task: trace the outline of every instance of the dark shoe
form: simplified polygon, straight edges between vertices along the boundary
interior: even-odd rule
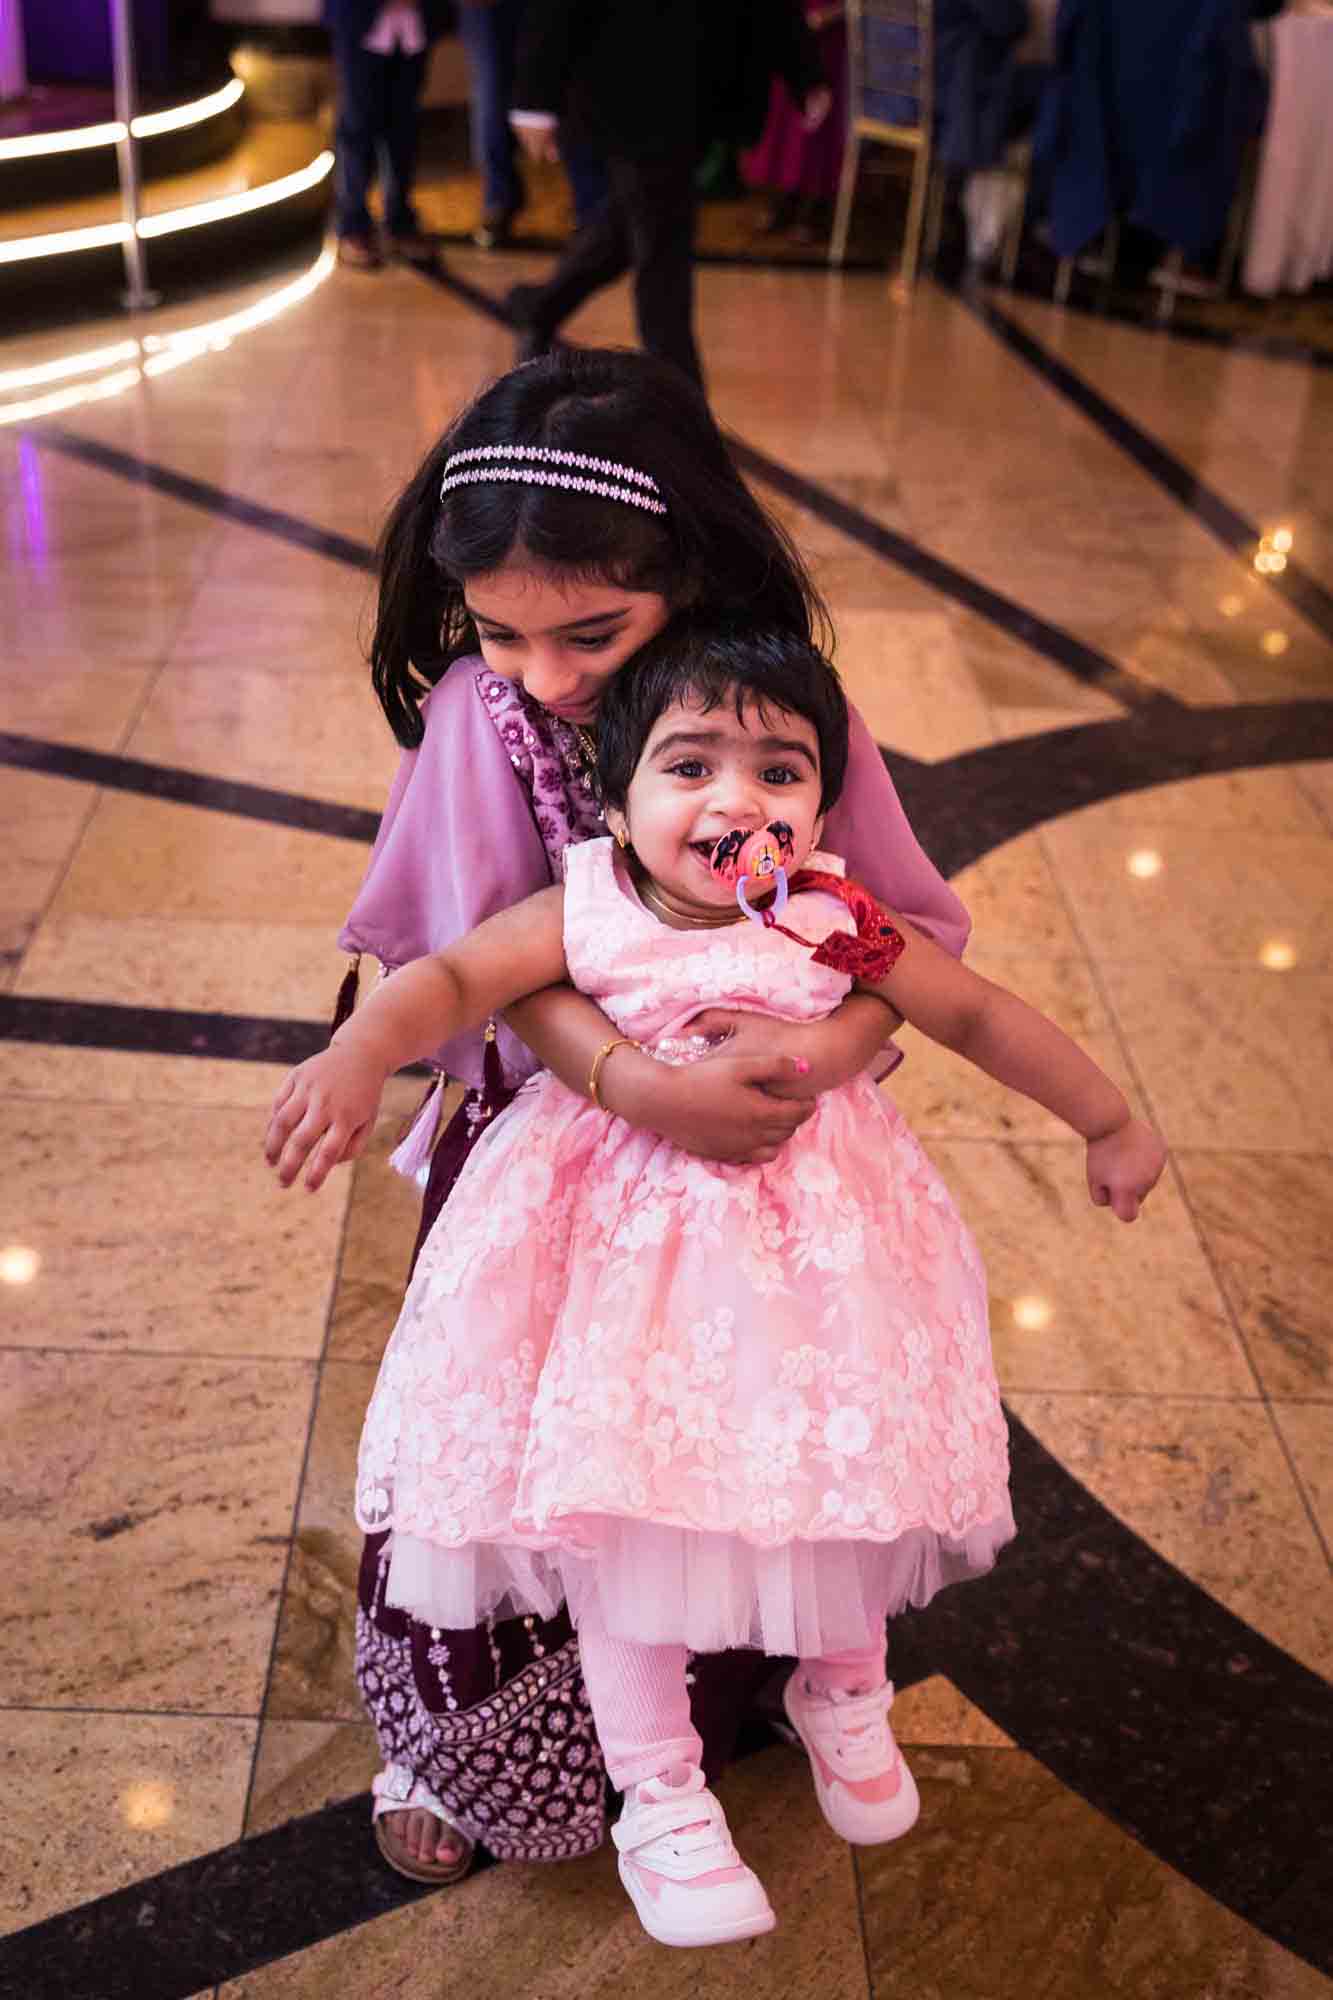
[[[437,244],[433,237],[414,229],[398,233],[390,233],[387,238],[387,247],[390,255],[399,260],[415,266],[434,266],[437,261]]]
[[[513,222],[518,211],[516,207],[502,207],[485,210],[478,225],[473,229],[471,239],[474,245],[480,249],[489,251],[505,247],[510,239]]]
[[[555,328],[542,314],[538,303],[541,297],[541,287],[520,284],[510,288],[503,301],[505,312],[516,337],[516,361],[518,365],[551,351],[554,344]]]
[[[348,235],[339,238],[337,246],[337,262],[349,268],[368,272],[378,270],[382,267],[383,259],[375,243],[368,237]]]
[[[756,233],[762,236],[778,235],[784,233],[796,219],[799,203],[798,197],[793,193],[784,193],[777,196],[765,213]]]

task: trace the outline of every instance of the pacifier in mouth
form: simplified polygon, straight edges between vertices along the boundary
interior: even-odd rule
[[[737,904],[747,918],[762,925],[771,925],[786,906],[789,891],[786,864],[794,851],[792,828],[786,822],[774,821],[764,828],[755,830],[733,829],[718,839],[711,858],[711,867],[723,880],[735,882]],[[762,911],[751,908],[746,889],[752,884],[759,890],[773,885],[776,891],[772,904]]]

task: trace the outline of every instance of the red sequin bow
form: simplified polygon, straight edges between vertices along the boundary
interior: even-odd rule
[[[833,896],[847,907],[856,923],[856,933],[833,932],[813,950],[814,962],[872,984],[884,978],[892,969],[905,947],[905,940],[884,909],[862,885],[820,870],[802,869],[791,880],[791,892],[816,891]],[[797,937],[783,925],[775,926],[789,937]]]

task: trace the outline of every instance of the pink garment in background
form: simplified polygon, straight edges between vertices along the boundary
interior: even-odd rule
[[[841,18],[817,30],[819,55],[833,102],[817,131],[808,131],[790,91],[779,77],[772,81],[766,124],[757,145],[740,157],[743,179],[752,187],[831,201],[837,194],[847,134],[848,65],[846,24]]]
[[[455,662],[423,704],[425,735],[420,749],[403,753],[365,877],[339,941],[347,952],[366,951],[391,968],[445,947],[484,920],[554,882],[562,847],[602,831],[600,814],[586,780],[572,793],[567,772],[578,767],[577,738],[571,729],[473,656]],[[871,892],[954,955],[961,955],[971,926],[965,909],[920,849],[869,730],[853,708],[848,771],[842,797],[828,818],[823,838]],[[435,1052],[436,1065],[473,1088],[482,1086],[483,1035],[474,1030]],[[497,1045],[507,1079],[514,1083],[533,1075],[540,1066],[525,1045],[501,1024]],[[531,783],[532,803],[518,772]]]

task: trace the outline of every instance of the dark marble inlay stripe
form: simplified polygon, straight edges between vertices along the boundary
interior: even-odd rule
[[[374,548],[347,536],[322,528],[290,513],[255,502],[213,484],[153,463],[101,441],[84,437],[51,423],[43,423],[31,432],[41,445],[145,487],[266,533],[299,548],[364,571],[375,570]]]
[[[1076,407],[1158,484],[1200,521],[1227,549],[1249,562],[1258,548],[1262,531],[1166,448],[975,287],[964,287],[955,295],[1009,348],[1059,394]],[[1333,643],[1333,593],[1289,556],[1283,572],[1260,578]]]
[[[156,1008],[0,993],[0,1039],[40,1045],[268,1063],[291,1067],[327,1045],[329,1024],[225,1013]]]
[[[380,815],[372,811],[115,754],[99,752],[16,733],[0,732],[0,763],[103,788],[133,792],[143,796],[326,835],[369,843],[375,840]]]
[[[1137,679],[1111,658],[882,523],[734,435],[727,442],[740,467],[870,551],[896,564],[925,584],[992,623],[1081,682],[1099,688],[1130,708],[1175,708],[1175,698]]]

